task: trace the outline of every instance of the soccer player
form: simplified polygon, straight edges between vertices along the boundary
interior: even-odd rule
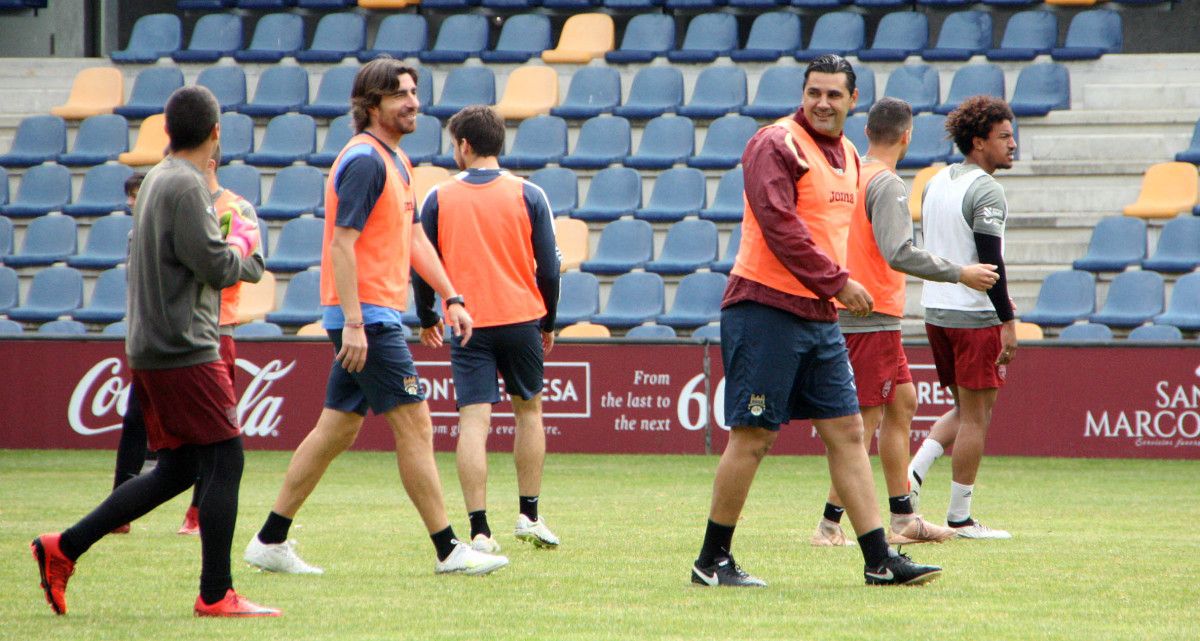
[[[123,483],[91,513],[64,532],[40,535],[31,544],[46,597],[55,613],[66,614],[65,589],[78,558],[110,531],[139,517],[191,487],[199,474],[205,487],[200,504],[202,555],[200,591],[193,608],[197,616],[278,616],[281,611],[254,604],[233,591],[229,553],[236,520],[243,453],[231,380],[219,354],[218,317],[221,290],[262,267],[258,228],[239,219],[232,223],[228,238],[222,238],[202,172],[219,137],[219,106],[205,87],[191,86],[176,90],[165,104],[166,129],[170,143],[167,156],[147,174],[135,207],[133,240],[129,260],[129,331],[126,341],[127,356],[143,409],[150,447],[160,453],[154,470]]]
[[[385,417],[394,434],[400,478],[428,531],[437,553],[436,572],[484,575],[507,564],[507,558],[479,552],[457,540],[446,515],[432,444],[432,422],[403,332],[402,312],[407,302],[410,266],[448,302],[447,322],[466,344],[474,324],[417,220],[409,160],[398,148],[402,136],[415,130],[418,109],[416,70],[384,55],[364,65],[354,78],[350,109],[357,131],[333,163],[325,188],[325,230],[321,267],[322,322],[332,340],[336,356],[327,382],[325,406],[315,426],[296,450],[271,513],[245,550],[245,560],[269,571],[320,575],[323,571],[302,561],[287,537],[293,518],[321,479],[329,464],[355,441],[368,409]]]
[[[450,119],[448,127],[454,146],[454,157],[462,172],[430,190],[420,211],[425,234],[433,241],[453,282],[460,284],[460,299],[468,300],[475,326],[469,345],[454,336],[451,341],[451,362],[459,419],[456,461],[471,528],[471,544],[477,550],[494,553],[500,550],[486,517],[487,443],[493,405],[501,400],[496,373],[502,375],[514,409],[516,424],[514,455],[518,478],[519,507],[514,536],[538,547],[556,548],[560,541],[539,516],[539,500],[545,451],[545,435],[542,420],[543,359],[554,343],[554,321],[559,288],[559,264],[549,201],[540,187],[500,169],[497,158],[504,146],[505,123],[491,107],[480,105],[465,108]],[[414,279],[415,298],[422,325],[421,342],[439,348],[443,342],[443,323],[434,308],[434,291],[418,277]]]
[[[907,102],[886,96],[875,103],[869,111],[866,129],[870,147],[862,158],[857,207],[850,227],[846,259],[850,274],[867,288],[875,303],[874,311],[864,318],[841,309],[838,321],[849,351],[865,433],[863,444],[867,447],[879,429],[879,451],[889,496],[890,518],[889,544],[904,544],[944,541],[954,536],[954,531],[925,521],[910,505],[907,473],[911,421],[917,408],[916,394],[901,341],[901,325],[905,304],[905,274],[940,282],[958,282],[983,292],[998,278],[990,265],[976,264],[961,266],[915,247],[904,182],[895,172],[896,165],[906,153],[912,134],[912,111]],[[847,544],[839,523],[843,510],[836,492],[832,491],[811,543],[818,546]]]
[[[950,165],[931,178],[922,200],[922,224],[926,250],[959,263],[980,262],[996,265],[999,279],[986,294],[955,283],[924,282],[921,301],[926,310],[926,327],[940,384],[952,392],[956,406],[937,420],[908,467],[914,505],[933,462],[953,445],[951,494],[946,523],[961,537],[976,539],[1011,539],[1009,532],[988,527],[972,519],[972,497],[993,407],[1017,347],[1015,314],[1007,289],[1003,251],[1007,205],[1003,189],[993,176],[996,170],[1011,168],[1016,147],[1013,129],[1013,113],[1004,99],[979,95],[965,100],[947,118],[945,127],[966,161]]]
[[[841,135],[844,121],[857,100],[854,70],[841,56],[827,55],[813,60],[806,69],[802,104],[798,112],[758,131],[743,153],[746,209],[742,224],[742,239],[722,304],[721,347],[726,378],[725,409],[730,436],[717,468],[709,519],[701,551],[691,571],[691,582],[709,586],[766,586],[765,582],[740,569],[730,551],[734,530],[759,464],[776,439],[781,423],[809,417],[824,442],[833,483],[853,523],[865,561],[864,578],[868,584],[893,585],[923,583],[938,575],[941,568],[918,564],[889,548],[878,512],[870,464],[863,445],[863,428],[845,343],[838,328],[834,297],[859,316],[870,313],[873,303],[870,294],[843,269],[846,243],[858,191],[859,159],[853,145]]]

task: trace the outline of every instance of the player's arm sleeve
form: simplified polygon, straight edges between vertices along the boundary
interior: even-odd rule
[[[335,224],[340,227],[352,228],[361,232],[383,189],[386,181],[386,170],[380,158],[373,151],[369,153],[357,153],[339,168],[335,180],[335,188],[338,199],[337,212],[325,212],[335,216]]]
[[[174,231],[172,240],[175,256],[195,274],[198,280],[215,289],[223,289],[237,282],[243,270],[244,263],[251,261],[253,256],[244,259],[223,240],[217,219],[212,210],[211,197],[205,188],[197,182],[179,180],[179,195],[175,202]]]
[[[916,247],[914,243],[911,218],[908,208],[907,191],[902,180],[894,174],[884,171],[876,175],[868,185],[866,193],[866,211],[871,222],[875,240],[880,253],[892,269],[927,280],[942,282],[957,282],[961,273],[961,266]]]
[[[413,269],[411,275],[414,292],[414,303],[422,328],[434,327],[440,320],[440,314],[435,307],[436,302],[434,289]],[[438,241],[438,223],[439,217],[437,188],[429,190],[424,203],[420,209],[419,222],[440,257],[441,253]]]
[[[530,184],[524,186],[524,195],[531,220],[531,242],[536,265],[535,281],[547,311],[541,322],[541,329],[545,332],[553,331],[555,325],[557,306],[560,290],[560,258],[553,225],[553,215],[547,198],[542,190]]]
[[[249,258],[242,262],[242,270],[238,280],[245,282],[256,283],[262,279],[265,268],[263,253],[265,249],[261,241]],[[253,205],[244,200],[238,200],[237,206],[240,214],[244,219],[252,221],[260,227],[260,239],[265,240],[266,236],[262,232],[265,225],[258,217]]]
[[[969,194],[966,200],[969,208],[970,222],[980,262],[996,265],[999,278],[993,287],[986,292],[1000,320],[1006,322],[1015,319],[1007,287],[1006,270],[1003,255],[1003,237],[1007,213],[1007,206],[1002,187],[993,180],[985,181],[981,179],[973,187],[974,194]]]
[[[803,220],[796,215],[796,193],[795,184],[808,170],[808,164],[788,131],[782,127],[771,126],[760,130],[749,142],[742,158],[745,180],[745,194],[749,207],[761,230],[767,246],[798,281],[823,299],[830,299],[843,288],[849,277],[848,273],[818,247]]]

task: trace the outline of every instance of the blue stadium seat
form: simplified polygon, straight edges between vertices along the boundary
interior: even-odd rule
[[[284,326],[301,326],[318,320],[322,312],[320,302],[320,272],[316,270],[309,270],[295,274],[288,283],[284,295],[282,303],[277,311],[267,314],[266,321]]]
[[[680,282],[676,290],[674,302],[669,313],[657,317],[657,323],[677,328],[693,328],[720,321],[720,306],[728,278],[723,274],[712,272],[697,272],[685,276]]]
[[[62,208],[63,213],[73,216],[106,216],[113,212],[128,212],[127,199],[124,190],[124,183],[133,173],[132,168],[116,163],[100,165],[92,168],[85,174],[79,197]]]
[[[910,55],[921,53],[928,45],[929,31],[928,19],[924,13],[909,11],[898,11],[885,15],[880,21],[871,47],[857,51],[857,56],[860,61],[902,61]]]
[[[619,48],[605,53],[605,60],[610,63],[618,64],[635,63],[648,63],[657,57],[666,55],[675,45],[675,22],[672,16],[653,13],[643,13],[635,16],[627,23]]]
[[[690,274],[700,268],[705,267],[716,259],[718,248],[718,232],[715,224],[708,220],[688,219],[674,223],[668,230],[662,250],[657,259],[645,264],[645,271],[670,275],[681,275]]]
[[[484,8],[510,10],[516,10],[533,8],[541,6],[541,0],[480,0],[479,5]]]
[[[565,121],[558,116],[540,115],[522,121],[519,125],[509,153],[502,155],[499,159],[501,166],[511,169],[531,169],[540,168],[557,161],[567,154],[567,127]]]
[[[354,13],[346,12],[326,14],[318,22],[310,48],[296,52],[295,57],[299,62],[312,62],[335,63],[354,55],[366,47],[366,16]]]
[[[238,0],[237,4],[239,8],[246,9],[258,9],[262,10],[273,9],[286,9],[296,5],[296,0]]]
[[[1179,162],[1188,162],[1194,164],[1200,165],[1200,120],[1198,120],[1194,129],[1192,137],[1188,148],[1185,150],[1176,154],[1174,159]]]
[[[677,167],[665,171],[659,174],[655,181],[653,190],[646,206],[635,211],[635,217],[652,222],[676,222],[688,216],[695,216],[706,205],[706,189],[704,173],[697,169],[688,167]]]
[[[83,300],[83,281],[80,272],[70,267],[54,266],[36,272],[26,297],[25,304],[8,310],[7,315],[10,319],[27,322],[42,322],[54,320],[80,307]]]
[[[240,16],[230,13],[212,13],[203,16],[196,22],[186,49],[176,51],[170,55],[177,62],[197,62],[212,63],[225,56],[231,56],[241,48],[243,39],[243,24]]]
[[[567,216],[578,206],[578,178],[573,170],[562,167],[547,167],[536,171],[527,179],[541,188],[548,198],[554,216]]]
[[[566,97],[559,106],[550,109],[551,115],[569,119],[586,119],[608,112],[621,103],[621,93],[620,74],[615,68],[607,67],[587,66],[579,69],[572,76]]]
[[[874,103],[876,96],[876,81],[874,71],[868,66],[856,63],[852,63],[852,67],[856,75],[856,86],[859,96],[855,107],[852,113],[858,113],[867,114]]]
[[[804,69],[798,66],[770,66],[760,76],[754,100],[739,111],[744,115],[761,119],[773,119],[793,114],[801,104],[804,84]]]
[[[327,10],[345,8],[357,6],[357,0],[297,0],[296,5],[298,8],[307,9]]]
[[[626,338],[647,339],[655,339],[659,340],[676,338],[676,334],[674,329],[665,325],[652,324],[648,325],[639,325],[629,330],[625,335]]]
[[[699,218],[718,222],[740,222],[744,212],[743,189],[743,168],[739,166],[724,173],[719,181],[716,193],[709,207],[699,212]]]
[[[592,317],[592,322],[613,329],[631,328],[654,319],[664,312],[664,287],[662,279],[658,274],[643,272],[621,274],[613,283],[607,302],[602,312]]]
[[[700,327],[692,332],[691,337],[697,339],[705,339],[719,343],[721,339],[720,330],[720,323],[717,321]]]
[[[264,219],[277,219],[284,220],[294,218],[304,213],[313,212],[322,204],[324,193],[324,177],[319,169],[309,166],[288,166],[275,175],[273,184],[267,202],[258,208],[258,215]]]
[[[687,161],[688,166],[701,169],[730,169],[738,164],[748,141],[758,131],[758,124],[753,118],[742,115],[729,114],[712,121],[708,128],[701,151]]]
[[[936,69],[927,64],[919,63],[899,66],[890,73],[883,96],[898,98],[904,100],[910,104],[914,114],[933,110],[940,102],[940,90],[939,77]]]
[[[307,164],[319,167],[330,167],[353,135],[352,118],[350,114],[344,114],[331,121],[327,129],[320,151],[306,155]],[[401,147],[405,148],[405,142],[412,138],[421,139],[414,133],[403,137]],[[418,113],[418,123],[427,116]],[[416,160],[411,161],[416,164]]]
[[[302,106],[308,103],[309,89],[308,74],[302,66],[280,66],[268,67],[260,76],[253,99],[241,106],[238,111],[254,117],[274,117],[285,113],[298,111]]]
[[[303,160],[315,151],[316,143],[316,124],[311,116],[294,113],[287,113],[271,119],[257,151],[246,154],[244,161],[250,165],[285,167],[299,160]]]
[[[987,5],[1007,7],[1016,7],[1031,6],[1037,4],[1042,4],[1043,0],[982,0],[983,4]]]
[[[46,215],[34,219],[26,228],[24,240],[21,250],[3,258],[5,264],[12,267],[25,267],[50,265],[56,262],[64,261],[77,252],[77,226],[74,218],[58,215]]]
[[[67,265],[80,269],[108,269],[125,262],[127,258],[129,236],[133,223],[133,217],[123,214],[100,217],[91,225],[83,252],[67,258]]]
[[[43,324],[38,327],[37,333],[45,335],[71,336],[87,334],[87,329],[85,325],[79,321],[67,319],[49,321]]]
[[[1095,272],[1114,271],[1124,271],[1128,266],[1141,263],[1147,256],[1147,227],[1144,219],[1120,215],[1103,218],[1093,230],[1085,256],[1073,262],[1073,269]]]
[[[126,336],[127,330],[127,325],[125,321],[119,321],[106,325],[100,333],[105,336],[117,336],[122,337]]]
[[[288,221],[283,227],[271,256],[266,262],[266,268],[273,273],[302,271],[320,265],[324,230],[324,221],[316,218],[302,217]]]
[[[559,160],[559,164],[563,167],[582,169],[601,169],[612,164],[620,164],[631,152],[631,130],[629,122],[625,118],[610,116],[597,116],[584,122],[578,135],[575,148],[573,152]]]
[[[13,223],[10,218],[0,216],[0,263],[4,256],[10,255],[13,249],[14,231]],[[0,179],[4,178],[1,174]]]
[[[801,21],[798,15],[788,12],[776,11],[762,13],[755,18],[744,48],[734,50],[730,55],[731,59],[736,62],[773,62],[785,55],[790,55],[801,47]]]
[[[140,16],[136,21],[125,49],[111,52],[110,57],[114,63],[136,63],[149,64],[164,56],[168,56],[179,50],[182,44],[181,25],[180,19],[174,14],[158,13]]]
[[[1056,60],[1089,60],[1096,59],[1107,53],[1119,53],[1123,47],[1122,21],[1119,13],[1112,10],[1099,9],[1084,11],[1075,15],[1070,24],[1062,47],[1056,47],[1051,50],[1051,57]]]
[[[478,6],[481,0],[425,0],[419,3],[421,8],[441,12],[469,11],[471,7]]]
[[[1016,13],[1010,17],[1006,25],[999,47],[987,50],[986,55],[989,60],[1020,61],[1033,60],[1036,56],[1050,53],[1056,44],[1058,36],[1058,22],[1056,14],[1051,11],[1038,9]]]
[[[562,274],[560,285],[560,297],[558,302],[556,318],[556,327],[561,327],[588,320],[599,311],[599,281],[595,275],[584,272],[573,271]]]
[[[793,56],[800,61],[808,61],[828,53],[843,55],[852,54],[865,47],[865,21],[862,15],[846,11],[822,14],[816,21],[807,48],[798,50]]]
[[[993,28],[991,14],[983,11],[961,11],[949,15],[943,23],[935,47],[923,50],[922,57],[926,60],[932,61],[939,60],[965,61],[976,55],[982,54],[991,47],[993,40]]]
[[[910,0],[855,0],[856,5],[863,8],[901,8],[910,5]]]
[[[1059,334],[1058,339],[1063,341],[1086,342],[1109,342],[1113,340],[1113,335],[1111,329],[1106,325],[1095,323],[1083,323],[1071,325],[1063,329]]]
[[[1152,256],[1142,261],[1142,268],[1160,272],[1175,273],[1190,272],[1200,265],[1200,218],[1189,214],[1184,214],[1168,221],[1161,231],[1156,248]]]
[[[1094,323],[1099,323],[1113,327],[1135,327],[1144,323],[1163,312],[1164,300],[1164,283],[1161,275],[1152,271],[1131,271],[1118,274],[1111,283],[1104,305],[1099,311],[1091,315],[1089,320]]]
[[[912,141],[904,158],[899,161],[897,166],[901,168],[923,168],[938,162],[946,162],[952,152],[952,143],[946,136],[945,124],[946,116],[935,114],[919,114],[913,118],[913,126]],[[866,152],[864,148],[860,150]]]
[[[694,127],[690,118],[679,116],[660,116],[648,122],[644,128],[641,140],[636,152],[624,160],[625,166],[639,169],[667,169],[675,164],[685,162],[694,152]]]
[[[0,335],[9,335],[22,334],[24,331],[21,324],[8,319],[0,319]]]
[[[954,74],[946,100],[934,109],[935,113],[946,115],[955,109],[965,99],[972,96],[984,94],[993,96],[1003,99],[1005,95],[1005,80],[1003,71],[999,66],[989,63],[963,65]]]
[[[360,62],[368,62],[381,54],[387,54],[401,60],[414,56],[426,49],[428,41],[428,26],[425,17],[419,14],[410,14],[398,13],[387,15],[379,25],[372,48],[359,52],[357,57]]]
[[[642,180],[638,172],[627,167],[609,167],[598,172],[592,177],[583,205],[573,211],[570,217],[588,221],[612,221],[624,216],[633,214],[642,205]]]
[[[89,117],[82,122],[76,135],[73,150],[69,153],[61,154],[58,158],[58,163],[68,166],[88,166],[101,164],[105,162],[115,160],[119,154],[128,151],[128,123],[123,116],[112,114],[104,114]]]
[[[127,283],[128,278],[124,267],[114,267],[101,273],[95,283],[90,301],[86,306],[72,312],[71,316],[77,321],[88,323],[102,323],[106,324],[124,320],[126,313]]]
[[[252,118],[244,114],[233,112],[222,113],[220,120],[221,163],[225,164],[237,160],[244,160],[247,154],[253,152],[254,132],[254,123]]]
[[[727,56],[738,46],[737,25],[736,19],[731,13],[705,13],[694,16],[689,23],[685,37],[680,49],[667,51],[668,61],[687,63],[710,62],[721,56]]]
[[[474,104],[493,105],[496,101],[494,72],[488,66],[457,66],[452,68],[444,81],[438,102],[425,108],[425,113],[443,119],[450,118],[464,107]]]
[[[1021,320],[1043,326],[1064,326],[1089,317],[1095,310],[1095,278],[1091,273],[1075,270],[1068,270],[1051,273],[1043,282],[1034,309],[1020,315]]]
[[[0,167],[0,206],[8,203],[9,188],[8,184],[9,178],[8,172],[2,167]],[[0,245],[0,251],[3,248]]]
[[[340,65],[329,68],[323,75],[315,99],[310,103],[299,108],[300,113],[323,118],[335,118],[349,112],[350,108],[350,100],[354,79],[359,69],[359,65]]]
[[[645,119],[654,118],[679,107],[683,100],[683,79],[681,71],[677,68],[669,66],[644,67],[634,76],[630,90],[625,103],[613,109],[614,115],[635,119]]]
[[[8,267],[0,266],[0,314],[4,314],[10,309],[19,306],[19,291],[20,293],[19,280],[16,271]],[[3,222],[8,220],[0,218]]]
[[[1133,329],[1128,336],[1128,340],[1138,342],[1178,342],[1183,340],[1183,335],[1179,328],[1169,325],[1145,325]]]
[[[71,202],[71,176],[68,168],[55,164],[43,164],[31,168],[23,175],[16,196],[9,204],[0,206],[0,214],[11,217],[35,217],[54,211],[61,211],[64,206]]]
[[[239,62],[275,63],[287,56],[294,56],[304,45],[304,33],[303,20],[300,15],[289,13],[273,13],[261,17],[256,24],[254,33],[248,47],[234,52],[233,57]]]
[[[54,161],[57,156],[66,152],[66,124],[62,118],[52,115],[39,115],[23,118],[17,128],[8,154],[0,155],[0,166],[9,167],[31,167],[49,161]]]
[[[239,110],[246,103],[247,95],[247,85],[245,73],[239,66],[232,66],[210,66],[202,70],[197,78],[196,84],[210,89],[216,98],[223,112]]]
[[[184,86],[184,78],[179,68],[174,66],[160,66],[145,69],[137,75],[129,98],[124,104],[113,109],[113,113],[130,118],[138,119],[162,112],[168,97],[176,90]]]
[[[724,253],[720,259],[713,262],[710,266],[711,271],[727,274],[731,271],[740,245],[741,233],[741,226],[739,225],[734,227],[728,240],[726,246]]]
[[[632,220],[627,219],[610,222],[602,230],[595,254],[588,260],[583,262],[580,267],[582,271],[600,274],[622,274],[641,267],[652,259],[653,245],[653,230],[649,223],[643,220]]]
[[[1070,108],[1070,85],[1069,72],[1064,65],[1057,63],[1039,63],[1024,67],[1019,74],[1010,104],[1011,108],[1015,116],[1043,116],[1054,110],[1065,110]]]
[[[266,338],[282,336],[284,333],[282,328],[273,322],[255,321],[240,325],[235,328],[233,333],[235,338]]]
[[[401,139],[400,146],[413,165],[425,163],[442,153],[442,126],[438,118],[425,114],[418,114],[417,119],[416,129],[413,133],[407,134]],[[344,123],[346,132],[352,133],[350,120],[348,116]],[[349,139],[348,135],[336,151],[330,150],[336,155]],[[329,163],[324,166],[332,165],[332,157]],[[326,144],[326,150],[330,145]]]
[[[1165,313],[1154,317],[1154,323],[1161,325],[1171,325],[1187,331],[1193,331],[1200,330],[1200,273],[1193,273],[1181,277],[1175,283],[1172,289],[1170,301]]]
[[[916,0],[917,4],[920,5],[941,8],[954,8],[966,6],[974,4],[978,0]]]
[[[689,102],[675,110],[678,115],[694,118],[707,119],[716,118],[729,113],[736,113],[746,105],[747,93],[747,83],[746,72],[739,66],[711,66],[703,70],[697,79]]]
[[[223,187],[241,196],[256,207],[261,204],[261,176],[259,170],[252,166],[241,164],[234,164],[220,167],[217,171],[218,183]]]
[[[489,34],[487,20],[484,16],[477,14],[463,13],[449,16],[442,23],[433,48],[419,53],[418,57],[422,63],[461,63],[471,57],[478,57],[487,46]]]
[[[480,53],[481,60],[486,63],[523,63],[536,56],[540,56],[544,50],[553,48],[551,25],[548,16],[530,13],[512,16],[505,20],[495,47]]]

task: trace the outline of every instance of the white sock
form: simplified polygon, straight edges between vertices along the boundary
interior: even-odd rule
[[[916,454],[912,458],[909,469],[917,475],[923,482],[927,477],[928,471],[936,459],[940,457],[944,454],[944,449],[941,444],[931,438],[926,438],[922,443]]]
[[[964,485],[951,481],[951,489],[950,502],[947,517],[947,522],[960,522],[970,518],[971,512],[971,503],[973,495],[973,485]]]

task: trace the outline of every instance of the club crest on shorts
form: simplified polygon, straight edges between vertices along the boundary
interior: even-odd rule
[[[403,377],[403,386],[406,393],[413,396],[418,395],[419,391],[418,380],[416,376]]]
[[[1006,380],[1007,376],[1007,365],[997,365],[997,374],[1001,381]]]
[[[764,413],[766,406],[764,394],[752,394],[747,407],[749,412],[756,417],[760,416]]]
[[[881,394],[885,399],[889,395],[892,389],[893,385],[893,381],[890,379],[884,382],[881,390]]]

